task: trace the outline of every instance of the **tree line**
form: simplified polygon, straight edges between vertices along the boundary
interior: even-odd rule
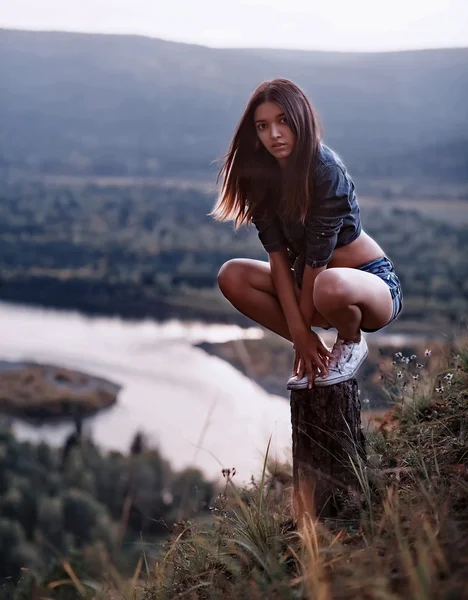
[[[253,227],[235,232],[230,223],[218,223],[208,216],[216,197],[200,190],[151,184],[120,186],[113,185],[4,181],[0,188],[0,298],[80,310],[92,314],[116,314],[124,317],[189,318],[246,324],[247,320],[236,314],[217,289],[216,280],[218,269],[225,261],[239,256],[268,260]],[[450,225],[442,220],[429,219],[419,211],[392,207],[391,201],[382,199],[380,204],[362,209],[363,228],[377,240],[394,263],[402,283],[404,295],[404,309],[399,320],[392,326],[393,330],[439,332],[458,325],[465,318],[468,295],[468,261],[466,250],[467,227]]]

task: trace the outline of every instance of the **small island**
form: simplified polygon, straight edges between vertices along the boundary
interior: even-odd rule
[[[60,366],[40,364],[29,362],[16,362],[0,361],[0,413],[6,414],[31,420],[40,420],[63,419],[90,416],[103,409],[113,406],[117,401],[117,395],[122,387],[107,380]]]

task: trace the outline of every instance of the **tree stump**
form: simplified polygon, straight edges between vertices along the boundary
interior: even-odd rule
[[[361,408],[357,380],[353,379],[331,386],[291,392],[291,405],[293,461],[294,505],[297,522],[301,520],[305,511],[312,517],[334,517],[337,513],[342,499],[348,495],[350,488],[357,488],[358,481],[352,465],[352,460],[357,467],[365,458],[365,441],[361,428]]]

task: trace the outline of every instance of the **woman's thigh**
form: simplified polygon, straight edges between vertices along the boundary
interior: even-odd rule
[[[230,260],[221,267],[218,277],[219,285],[225,296],[229,298],[230,294],[242,294],[245,286],[249,286],[278,298],[277,292],[273,280],[269,262],[252,259],[239,258]],[[321,315],[317,312],[314,318],[312,325],[318,327],[329,327],[330,323]],[[296,296],[299,302],[301,292],[296,283],[294,282]]]
[[[269,263],[264,261],[242,258],[237,258],[228,261],[222,265],[218,275],[218,282],[221,289],[225,295],[232,293],[242,293],[246,285],[256,289],[276,296],[276,291],[273,282]]]
[[[378,329],[388,324],[393,314],[393,303],[391,293],[387,284],[378,276],[358,269],[337,267],[327,269],[319,274],[314,284],[314,300],[317,306],[322,307],[326,317],[328,306],[330,311],[339,310],[339,306],[356,305],[360,308],[362,315],[361,326],[367,329]]]

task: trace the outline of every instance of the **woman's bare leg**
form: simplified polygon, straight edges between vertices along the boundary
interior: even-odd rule
[[[224,264],[219,271],[218,284],[223,294],[237,310],[259,324],[288,340],[292,341],[286,320],[276,293],[271,274],[269,263],[250,259],[233,259]],[[317,313],[314,318],[312,325],[319,327],[326,327],[330,325],[326,319]]]
[[[337,330],[340,338],[347,341],[359,341],[361,326],[371,329],[378,329],[384,327],[391,318],[393,310],[393,304],[390,291],[384,281],[377,276],[357,269],[336,267],[322,271],[315,280],[313,297],[314,305],[320,312]]]

